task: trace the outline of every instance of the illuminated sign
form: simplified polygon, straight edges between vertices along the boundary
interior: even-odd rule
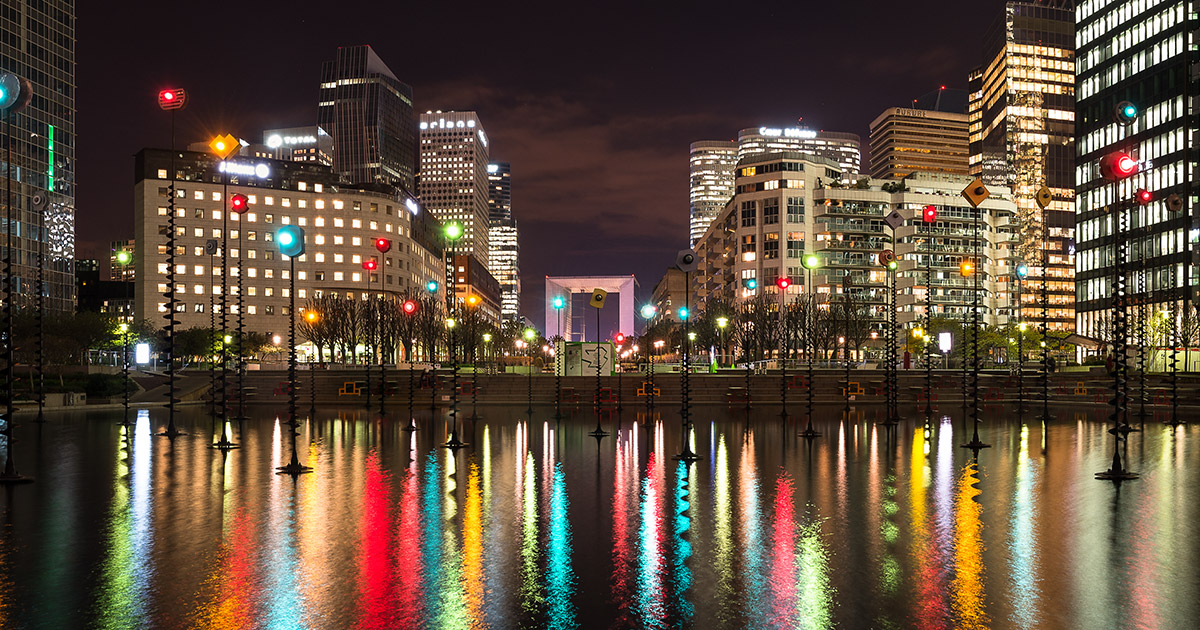
[[[419,209],[417,203],[412,199],[410,198],[405,200],[405,205],[412,214],[418,214]]]
[[[796,128],[785,128],[783,129],[775,128],[759,127],[759,134],[768,137],[783,137],[792,138],[811,139],[817,137],[817,132],[808,129]]]
[[[218,171],[225,173],[262,178],[266,178],[270,176],[270,171],[268,166],[262,163],[256,164],[249,164],[229,162],[220,162]]]
[[[433,129],[473,128],[477,125],[474,120],[458,121],[448,121],[444,119],[439,119],[436,121],[423,121],[419,123],[420,130]]]
[[[267,138],[266,143],[268,147],[273,149],[285,146],[310,145],[318,144],[316,136],[308,135],[288,136],[277,134],[273,134]]]
[[[142,365],[150,363],[150,347],[148,343],[138,343],[135,347],[135,362]]]

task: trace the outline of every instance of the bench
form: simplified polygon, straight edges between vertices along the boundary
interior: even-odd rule
[[[338,396],[361,396],[361,381],[345,381],[338,391]]]
[[[731,404],[737,402],[744,402],[742,403],[750,402],[750,397],[749,390],[744,387],[729,387],[727,393],[727,402]]]
[[[851,381],[842,387],[843,396],[852,396],[865,395],[866,393],[860,382],[855,381]]]
[[[572,387],[563,387],[561,390],[560,399],[560,403],[571,403],[576,404],[580,402],[580,397],[577,391]]]
[[[290,386],[288,381],[280,381],[275,387],[273,393],[274,396],[287,396],[290,392]]]

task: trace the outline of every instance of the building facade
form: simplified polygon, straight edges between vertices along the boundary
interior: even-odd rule
[[[1028,283],[1040,286],[1045,272],[1050,305],[1050,328],[1063,331],[1074,327],[1074,299],[1075,183],[1075,28],[1071,0],[1039,1],[1008,2],[984,37],[984,61],[980,69],[970,74],[971,170],[989,185],[1010,186],[1017,204],[1020,236],[1016,253],[1030,268]],[[1027,295],[1023,307],[1025,318],[1041,318],[1038,295]],[[1049,187],[1053,198],[1044,212],[1034,199],[1041,186]]]
[[[876,259],[881,250],[893,248],[900,260],[897,279],[899,323],[915,326],[925,314],[925,294],[932,286],[933,316],[960,318],[971,306],[974,280],[962,278],[958,267],[965,259],[974,260],[974,230],[978,222],[981,316],[984,324],[1006,324],[1013,310],[1011,245],[1015,206],[1007,189],[989,186],[991,197],[975,211],[960,194],[972,178],[961,176],[921,174],[907,180],[900,190],[896,181],[869,181],[865,187],[828,184],[838,181],[835,163],[808,155],[790,152],[757,156],[738,162],[737,192],[698,243],[700,270],[691,289],[701,310],[712,299],[737,302],[762,293],[778,295],[777,279],[782,275],[792,280],[789,295],[812,293],[820,304],[841,299],[848,293],[868,311],[874,331],[886,330],[887,275]],[[895,209],[904,216],[904,224],[893,232],[883,219]],[[923,209],[929,204],[938,208],[938,220],[932,224],[923,223]],[[806,253],[817,254],[818,268],[807,271],[801,263]],[[926,264],[932,273],[932,281],[926,281]]]
[[[1197,124],[1189,103],[1200,91],[1193,70],[1189,79],[1187,69],[1197,61],[1195,34],[1199,26],[1193,4],[1176,1],[1143,2],[1085,0],[1076,4],[1077,74],[1075,191],[1078,238],[1076,261],[1076,329],[1079,334],[1108,343],[1112,338],[1112,306],[1117,217],[1126,217],[1128,259],[1126,291],[1130,304],[1147,304],[1149,313],[1180,317],[1180,308],[1196,304],[1197,270],[1194,254],[1197,250],[1195,169]],[[1126,153],[1138,162],[1134,175],[1111,183],[1100,174],[1099,161],[1116,152]],[[1116,106],[1126,100],[1137,109],[1132,124],[1124,125],[1115,118]],[[1133,201],[1138,188],[1149,192],[1150,199],[1144,206]],[[1172,194],[1182,202],[1176,211],[1167,206]]]
[[[267,130],[263,132],[263,138],[261,147],[265,147],[263,154],[254,153],[251,157],[265,157],[274,159],[316,163],[329,166],[333,166],[333,139],[325,130],[318,126],[307,126]]]
[[[511,210],[511,166],[506,162],[488,164],[489,242],[489,271],[499,283],[501,294],[501,316],[503,320],[515,321],[519,318],[521,285],[519,258],[519,229]]]
[[[892,107],[884,111],[870,124],[871,177],[875,179],[899,179],[920,173],[968,175],[969,142],[966,113],[953,113],[911,108]]]
[[[28,106],[12,116],[10,140],[13,164],[4,170],[12,176],[13,272],[14,308],[33,307],[38,290],[36,279],[40,259],[45,267],[45,308],[57,312],[73,312],[76,306],[75,257],[75,111],[76,66],[75,47],[75,2],[60,0],[32,3],[13,0],[0,0],[0,69],[31,81],[34,95]],[[37,193],[45,193],[45,203],[36,207],[32,200]]]
[[[805,153],[833,161],[838,167],[843,176],[850,177],[863,172],[861,160],[861,139],[857,134],[811,130],[803,127],[787,128],[765,127],[742,129],[738,134],[738,161],[757,155],[780,152],[790,152]]]
[[[734,179],[734,169],[737,161],[738,145],[732,141],[699,141],[691,144],[689,161],[690,169],[690,191],[689,246],[693,247],[715,217],[733,195]]]
[[[439,224],[404,194],[343,185],[332,168],[315,164],[247,158],[232,159],[225,170],[230,173],[227,195],[246,194],[251,208],[243,215],[231,213],[225,218],[226,194],[220,160],[207,153],[181,152],[176,153],[176,285],[181,329],[210,326],[210,315],[221,310],[221,274],[228,273],[230,314],[235,314],[237,274],[243,273],[246,329],[264,333],[286,330],[289,315],[290,261],[280,254],[273,235],[283,225],[297,225],[305,230],[306,253],[295,260],[297,308],[301,308],[308,298],[330,293],[361,299],[366,295],[396,295],[422,293],[429,279],[446,286]],[[145,148],[135,158],[135,317],[158,322],[167,308],[167,190],[171,151]],[[219,244],[228,236],[228,271],[221,269],[221,255],[210,256],[205,250],[206,241],[215,240]],[[379,237],[391,239],[393,248],[382,256],[373,245]],[[364,271],[362,261],[373,258],[380,264],[376,272]],[[229,233],[222,233],[227,219]]]
[[[455,221],[463,227],[463,236],[454,249],[476,257],[485,267],[489,266],[489,221],[488,138],[475,112],[439,112],[425,112],[420,115],[420,173],[418,191],[422,205],[445,225]]]
[[[412,88],[399,80],[368,45],[338,47],[334,60],[322,63],[317,122],[318,126],[329,133],[333,141],[333,166],[336,173],[347,182],[356,184],[379,183],[395,186],[413,193],[418,159],[416,119],[414,113]]]
[[[472,256],[456,253],[453,257],[454,271],[454,290],[460,304],[470,308],[471,303],[475,301],[475,306],[482,321],[497,326],[501,320],[501,306],[502,296],[500,283]]]

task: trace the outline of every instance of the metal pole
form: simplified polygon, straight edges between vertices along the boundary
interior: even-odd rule
[[[282,467],[277,468],[278,473],[296,475],[311,472],[312,468],[299,463],[296,444],[296,435],[298,434],[296,372],[297,367],[295,325],[296,310],[295,305],[295,257],[289,257],[290,270],[289,279],[290,287],[289,296],[290,300],[288,350],[289,432],[292,454],[290,463]]]
[[[685,271],[685,310],[687,314],[683,319],[684,326],[682,364],[681,419],[682,441],[681,452],[673,458],[687,463],[700,458],[692,451],[689,438],[691,429],[690,408],[690,324],[691,317],[690,306],[690,272]]]
[[[167,294],[163,297],[167,298],[168,312],[165,317],[166,321],[167,351],[168,401],[168,426],[160,435],[174,437],[179,434],[175,424],[176,406],[179,400],[177,396],[176,344],[175,331],[178,323],[175,319],[178,301],[175,288],[176,258],[176,194],[175,185],[177,173],[175,167],[175,110],[171,110],[171,149],[169,165],[170,177],[168,188],[167,253]],[[149,287],[149,279],[146,279],[146,286]],[[210,275],[210,297],[211,295],[211,273]]]
[[[13,244],[12,179],[11,124],[12,112],[8,112],[5,121],[5,134],[6,156],[5,160],[6,182],[6,244],[4,260],[4,287],[5,299],[3,310],[5,333],[5,363],[3,375],[5,382],[5,408],[3,436],[6,444],[6,461],[4,471],[0,476],[0,482],[28,481],[30,479],[20,475],[16,468],[13,450],[14,434],[14,385],[13,294],[12,248]]]
[[[932,258],[936,247],[933,242],[933,235],[937,229],[929,225],[930,233],[928,240],[929,250],[926,255],[926,283],[927,287],[926,295],[925,333],[928,338],[932,339],[933,334],[932,327],[933,301],[932,270]],[[924,411],[927,421],[933,412],[931,405],[932,391],[932,360],[929,346],[930,342],[926,341],[923,350],[925,366],[925,407]]]
[[[366,349],[368,355],[365,361],[365,376],[366,392],[365,407],[368,411],[372,408],[371,389],[371,365],[374,360],[374,346],[377,327],[378,323],[377,318],[370,308],[372,304],[370,292],[370,280],[371,269],[364,268],[366,278],[366,293],[364,294],[368,317],[368,329]]]
[[[789,344],[789,331],[787,325],[785,314],[786,302],[786,294],[787,288],[776,284],[780,290],[779,317],[780,332],[782,343],[778,353],[781,369],[781,383],[780,387],[781,405],[780,417],[784,418],[788,418],[787,407],[787,355]]]
[[[816,314],[816,299],[811,280],[812,270],[805,266],[805,292],[808,297],[807,317],[805,337],[805,347],[807,375],[806,398],[806,411],[807,417],[805,430],[800,435],[807,438],[814,438],[821,434],[812,427],[815,383],[814,368],[815,340],[813,330]],[[747,400],[749,397],[749,378],[747,384]]]
[[[246,368],[244,344],[244,298],[243,261],[245,257],[243,242],[244,222],[243,215],[238,214],[238,245],[239,249],[237,264],[238,275],[237,280],[237,306],[238,310],[236,323],[238,359],[237,387],[238,395],[238,420],[243,422],[246,418],[245,413],[245,376]],[[226,213],[232,205],[226,199]]]

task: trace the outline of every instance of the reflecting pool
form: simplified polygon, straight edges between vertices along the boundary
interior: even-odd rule
[[[994,446],[974,454],[960,445],[971,438],[959,411],[885,428],[876,409],[820,409],[817,439],[797,437],[805,422],[802,408],[785,422],[774,409],[739,412],[699,407],[690,446],[702,458],[689,464],[672,459],[682,448],[677,409],[604,417],[607,438],[590,437],[596,419],[588,412],[555,422],[552,409],[480,408],[481,420],[463,423],[461,451],[445,450],[446,418],[419,417],[419,432],[404,431],[407,418],[381,420],[364,410],[326,409],[300,427],[297,457],[315,472],[295,478],[274,474],[291,456],[288,428],[266,409],[231,432],[238,450],[213,451],[210,422],[202,409],[185,410],[177,439],[154,436],[165,422],[163,410],[142,411],[127,429],[117,413],[61,414],[40,425],[23,418],[17,430],[17,463],[36,483],[5,487],[0,521],[0,628],[784,628],[1185,628],[1200,618],[1200,429],[1149,422],[1121,450],[1141,478],[1119,486],[1093,479],[1113,458],[1103,413],[1061,408],[1047,430],[1002,408],[988,409],[979,435]]]

